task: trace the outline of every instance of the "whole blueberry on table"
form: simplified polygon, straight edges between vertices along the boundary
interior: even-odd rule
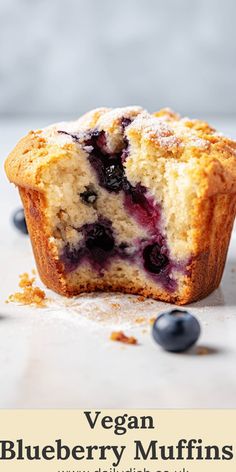
[[[27,227],[25,219],[24,211],[22,208],[16,210],[13,215],[13,223],[16,228],[20,231],[25,234],[29,234],[28,233]]]
[[[200,325],[197,319],[187,311],[175,309],[174,310],[165,312],[158,316],[153,325],[152,332],[155,341],[165,349],[165,350],[175,352],[182,352],[188,349],[195,344],[199,337],[201,330]]]

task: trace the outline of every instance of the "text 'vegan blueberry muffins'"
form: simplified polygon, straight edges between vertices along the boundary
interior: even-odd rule
[[[9,179],[19,187],[37,265],[42,281],[50,288],[63,295],[70,296],[86,291],[107,290],[139,294],[162,300],[184,304],[206,296],[220,284],[236,209],[236,142],[222,136],[204,122],[181,118],[167,108],[151,115],[138,106],[113,109],[100,108],[90,112],[73,122],[60,123],[41,130],[33,131],[20,141],[7,159],[5,168]]]

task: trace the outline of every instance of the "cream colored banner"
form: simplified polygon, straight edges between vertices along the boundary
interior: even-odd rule
[[[130,410],[101,410],[41,410],[33,411],[29,410],[11,411],[1,410],[0,415],[0,471],[13,472],[17,471],[70,472],[203,472],[236,472],[236,410],[192,410]]]

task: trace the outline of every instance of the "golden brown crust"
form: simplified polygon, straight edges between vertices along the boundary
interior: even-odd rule
[[[22,138],[10,154],[5,162],[5,170],[9,180],[17,185],[21,185],[27,187],[37,187],[38,177],[36,169],[39,162],[43,162],[44,158],[47,154],[46,145],[45,139],[41,138],[40,133],[38,133],[31,131],[28,135]]]
[[[46,286],[63,295],[66,295],[66,287],[62,275],[62,266],[53,254],[49,241],[49,236],[47,228],[47,224],[44,215],[45,200],[43,194],[37,191],[20,187],[19,190],[24,208],[27,225],[36,262],[38,271],[41,279]]]
[[[21,139],[5,161],[5,171],[9,180],[13,183],[20,187],[24,187],[43,191],[44,188],[43,175],[44,170],[50,165],[62,159],[69,158],[76,149],[76,145],[73,143],[62,146],[48,144],[44,137],[42,136],[41,131],[31,131],[29,134]]]
[[[189,269],[191,276],[183,297],[180,304],[184,304],[204,298],[219,286],[222,276],[225,264],[234,218],[236,211],[236,195],[219,194],[212,197],[200,200],[198,208],[195,210],[197,215],[196,222],[198,229],[196,233],[195,246],[194,251],[196,255],[191,262]]]

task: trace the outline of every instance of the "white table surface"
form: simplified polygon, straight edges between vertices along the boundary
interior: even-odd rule
[[[30,128],[48,124],[49,119],[32,120],[0,121],[1,184],[0,189],[0,350],[0,408],[193,408],[236,408],[236,232],[233,236],[223,280],[220,288],[207,298],[188,307],[201,321],[202,334],[198,345],[209,348],[209,355],[198,355],[195,348],[187,354],[170,354],[161,350],[151,339],[149,322],[138,324],[133,321],[138,317],[151,317],[168,308],[167,304],[152,301],[136,302],[136,297],[127,297],[120,295],[103,295],[83,296],[68,302],[51,292],[46,292],[52,299],[49,308],[43,309],[5,304],[7,296],[16,290],[19,274],[35,267],[28,237],[18,233],[10,223],[10,216],[19,203],[16,190],[6,182],[2,167],[5,156],[19,138]],[[139,346],[126,346],[109,340],[111,330],[121,330],[138,338]],[[216,120],[212,122],[232,137],[236,137],[236,120]],[[120,309],[112,309],[112,303],[120,303]]]

